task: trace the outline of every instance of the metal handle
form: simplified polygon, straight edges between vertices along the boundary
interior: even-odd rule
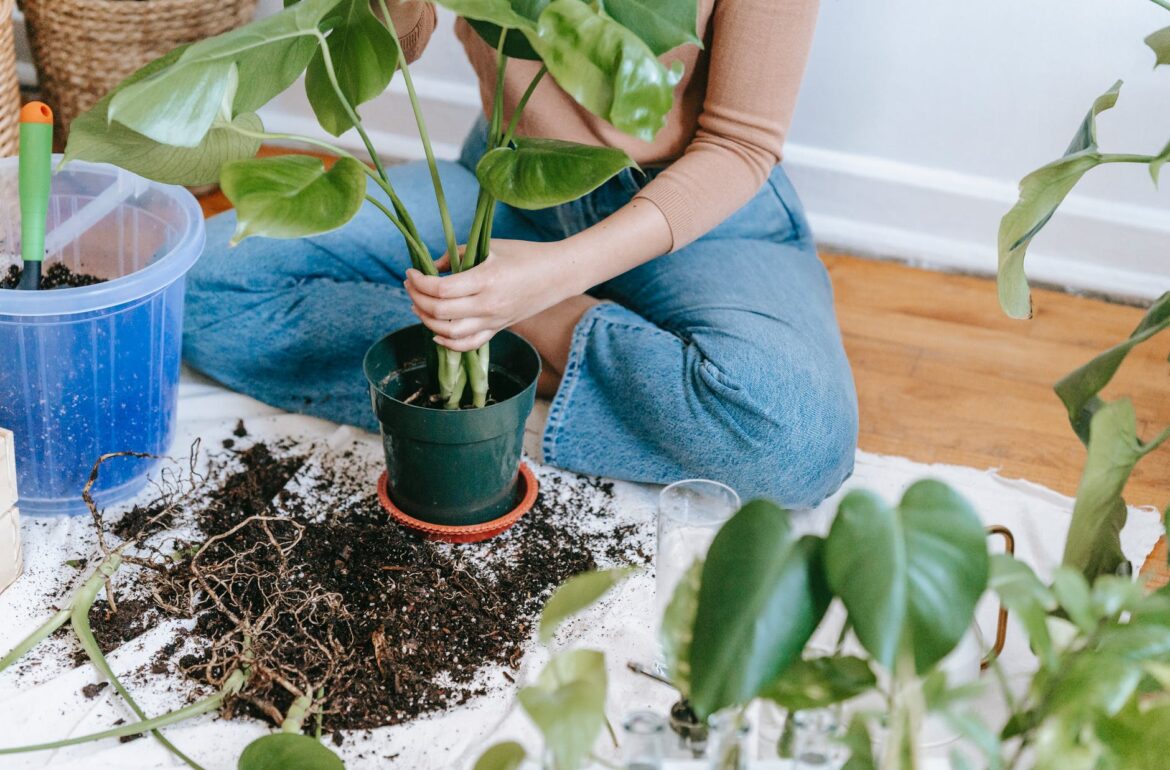
[[[1001,653],[1005,645],[1008,621],[1008,611],[1001,602],[998,614],[995,640],[990,651],[981,659],[980,669],[985,671]],[[992,525],[987,528],[987,536],[998,536],[1003,537],[1005,553],[1009,555],[1015,555],[1015,539],[1013,533],[1006,527],[1002,525]]]

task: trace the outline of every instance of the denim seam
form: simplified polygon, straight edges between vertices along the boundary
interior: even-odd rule
[[[776,185],[775,181],[770,174],[767,180],[767,184],[772,190],[788,218],[793,232],[797,235],[798,239],[803,241],[807,238],[808,234],[797,220],[791,208],[785,200],[784,196]]]

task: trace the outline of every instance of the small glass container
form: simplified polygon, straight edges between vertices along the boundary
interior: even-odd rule
[[[840,741],[840,720],[838,711],[830,708],[806,710],[790,714],[789,718],[793,720],[793,746],[794,770],[826,770],[839,767],[845,756],[845,750]]]
[[[751,764],[750,735],[750,725],[742,714],[732,711],[725,711],[711,716],[708,720],[709,731],[708,748],[708,770],[749,770]]]
[[[659,619],[665,610],[679,581],[696,560],[704,558],[710,545],[721,526],[734,515],[740,507],[740,499],[736,492],[724,484],[709,480],[694,479],[676,482],[664,488],[660,494],[658,510],[658,533],[656,559],[656,602]]]
[[[666,728],[666,719],[653,711],[640,710],[628,714],[623,723],[623,743],[624,769],[629,770],[662,770],[663,762],[663,747]]]

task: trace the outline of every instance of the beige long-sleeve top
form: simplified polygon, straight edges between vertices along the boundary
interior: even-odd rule
[[[632,138],[585,110],[548,77],[541,81],[519,121],[517,133],[620,148],[643,167],[666,166],[638,195],[658,206],[670,226],[675,250],[702,236],[751,199],[762,186],[771,170],[780,160],[814,32],[818,0],[699,0],[698,31],[705,46],[684,45],[663,55],[662,62],[682,61],[686,72],[675,90],[675,105],[652,143]],[[485,111],[490,111],[496,79],[495,52],[461,19],[455,29],[478,76]],[[409,61],[420,55],[437,23],[433,6],[419,2],[402,7],[408,23],[399,23],[404,51]],[[504,82],[505,116],[510,113],[540,66],[538,62],[510,61]]]

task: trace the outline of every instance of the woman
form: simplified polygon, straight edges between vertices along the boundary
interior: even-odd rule
[[[235,224],[230,212],[209,222],[208,250],[190,275],[185,353],[190,363],[232,387],[284,408],[375,429],[360,367],[365,348],[386,333],[421,319],[444,345],[457,350],[475,349],[503,327],[529,339],[544,360],[539,394],[553,399],[542,445],[545,462],[585,473],[656,483],[697,476],[725,480],[745,497],[766,496],[791,507],[812,506],[839,487],[851,471],[857,432],[856,396],[833,311],[831,287],[797,197],[778,163],[813,33],[817,0],[701,0],[698,26],[705,47],[683,46],[663,57],[686,65],[667,124],[651,144],[632,139],[585,111],[545,77],[522,116],[518,133],[620,147],[645,171],[628,170],[577,202],[531,213],[499,205],[489,256],[482,265],[458,275],[431,278],[412,269],[403,242],[370,206],[339,231],[299,241],[250,239],[232,251],[226,246]],[[458,233],[468,233],[477,191],[473,170],[485,147],[482,121],[469,138],[459,162],[442,164],[443,183]],[[390,169],[393,184],[414,215],[432,253],[444,252],[442,231],[426,166],[409,164]],[[431,5],[404,1],[390,7],[407,58],[419,57],[436,24]],[[495,85],[494,51],[461,20],[456,27],[490,105]],[[509,115],[539,64],[514,60],[505,73],[505,115]]]

